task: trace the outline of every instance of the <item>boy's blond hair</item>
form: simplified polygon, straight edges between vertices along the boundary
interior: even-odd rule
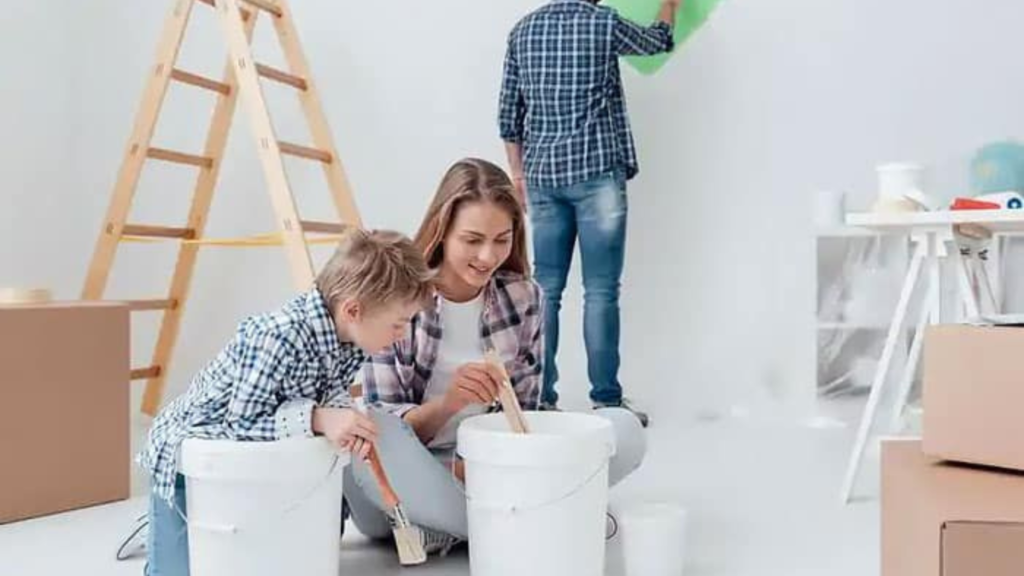
[[[341,301],[351,298],[359,302],[369,311],[394,303],[416,303],[425,305],[432,300],[434,273],[428,268],[421,252],[408,237],[400,233],[386,230],[370,231],[354,228],[346,232],[333,255],[320,272],[314,283],[332,312]]]

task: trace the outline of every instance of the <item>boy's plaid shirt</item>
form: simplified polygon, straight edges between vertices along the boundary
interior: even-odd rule
[[[484,289],[484,301],[479,333],[485,349],[494,349],[502,359],[520,403],[527,410],[535,409],[538,405],[544,357],[542,292],[536,282],[517,274],[499,271]],[[432,309],[423,310],[413,318],[410,335],[381,353],[373,355],[363,368],[361,377],[367,401],[378,405],[400,416],[421,404],[436,362],[442,334],[443,299],[438,296]]]
[[[339,341],[333,320],[319,291],[313,289],[294,298],[278,311],[249,318],[241,323],[234,338],[214,360],[195,376],[187,392],[168,405],[154,421],[147,446],[137,459],[151,474],[152,490],[169,501],[173,495],[180,445],[187,438],[224,439],[247,441],[271,441],[293,436],[312,436],[311,415],[316,405],[342,407],[352,405],[347,389],[366,358],[362,350],[351,344]]]

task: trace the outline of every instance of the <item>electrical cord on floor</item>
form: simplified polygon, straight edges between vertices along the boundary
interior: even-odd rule
[[[612,525],[612,529],[610,534],[606,536],[606,541],[610,541],[618,534],[619,528],[618,521],[610,512],[606,512],[607,517],[611,521]]]
[[[136,519],[137,526],[134,529],[120,545],[116,553],[116,559],[119,561],[124,561],[134,556],[136,552],[144,548],[144,543],[134,545],[131,550],[126,551],[135,540],[139,534],[149,525],[148,514],[144,514]]]

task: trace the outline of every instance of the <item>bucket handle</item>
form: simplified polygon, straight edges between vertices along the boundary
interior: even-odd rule
[[[564,501],[580,492],[584,489],[599,475],[608,467],[608,462],[602,462],[599,466],[580,483],[572,488],[564,494],[557,497],[536,503],[527,505],[512,505],[488,503],[473,499],[466,492],[460,483],[456,482],[458,488],[466,498],[467,501],[472,501],[477,505],[491,510],[508,512],[513,514],[532,511],[548,507]],[[452,462],[452,469],[454,474],[455,459],[453,457]]]
[[[272,516],[275,521],[280,518],[289,514],[303,504],[325,484],[335,471],[340,460],[340,456],[335,454],[327,473],[304,495],[278,513]],[[209,532],[213,532],[227,534],[236,534],[239,530],[238,526],[230,524],[226,525],[220,524],[211,524],[189,520],[185,512],[178,507],[177,502],[171,502],[170,504],[188,527]]]

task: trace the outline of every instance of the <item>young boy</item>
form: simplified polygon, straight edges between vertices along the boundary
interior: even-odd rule
[[[348,387],[367,355],[379,351],[403,337],[412,318],[432,295],[431,274],[419,250],[405,237],[397,233],[354,230],[347,235],[316,279],[315,287],[289,301],[279,311],[250,317],[241,323],[234,337],[213,361],[195,376],[187,392],[163,409],[152,425],[147,446],[138,461],[151,473],[152,487],[149,511],[146,576],[188,576],[187,527],[181,515],[186,509],[184,478],[176,471],[180,445],[185,438],[231,439],[241,441],[272,441],[287,437],[323,435],[339,447],[364,459],[377,433],[373,421],[352,409]]]

